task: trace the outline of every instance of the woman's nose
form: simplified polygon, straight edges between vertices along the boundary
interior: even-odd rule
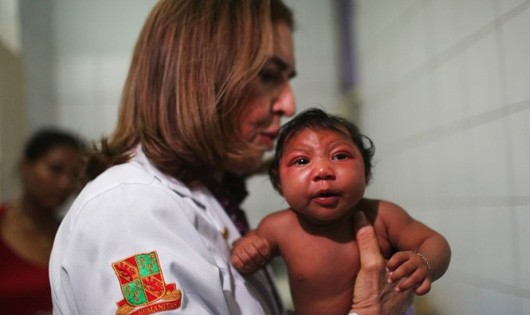
[[[59,176],[56,182],[58,187],[63,190],[69,190],[70,186],[72,186],[72,181],[68,175],[69,174],[61,174],[63,175]]]
[[[62,173],[57,179],[57,186],[64,191],[66,191],[70,192],[76,189],[78,180],[77,177],[67,173]]]
[[[293,116],[296,110],[296,104],[294,94],[291,85],[287,82],[282,88],[279,95],[272,108],[273,112],[281,116],[289,117]]]

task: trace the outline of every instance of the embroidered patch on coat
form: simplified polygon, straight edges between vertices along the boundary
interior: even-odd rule
[[[118,307],[116,315],[146,315],[173,309],[177,309],[181,306],[182,292],[176,288],[176,283],[166,284],[163,275],[156,250],[152,252],[138,254],[113,263],[112,266],[119,281],[121,289],[124,299],[116,303]]]

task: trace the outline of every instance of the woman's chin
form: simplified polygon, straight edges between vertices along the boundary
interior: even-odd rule
[[[253,157],[248,157],[242,160],[233,163],[226,169],[230,172],[236,175],[241,176],[247,175],[255,172],[260,169],[263,165],[263,154]]]

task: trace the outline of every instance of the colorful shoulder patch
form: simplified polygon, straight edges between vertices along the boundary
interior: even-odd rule
[[[169,310],[181,308],[182,292],[176,288],[176,283],[166,284],[165,282],[156,251],[138,254],[113,263],[112,266],[119,281],[121,289],[124,299],[116,303],[118,307],[116,315],[146,315]]]

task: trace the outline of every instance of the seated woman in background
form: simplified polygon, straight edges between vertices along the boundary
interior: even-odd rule
[[[67,132],[54,129],[45,129],[34,134],[26,143],[20,163],[21,186],[21,194],[19,199],[0,203],[0,283],[0,302],[2,314],[52,314],[51,293],[48,274],[48,262],[53,242],[61,217],[60,211],[71,196],[79,191],[84,182],[82,175],[85,163],[85,145],[79,138]]]

